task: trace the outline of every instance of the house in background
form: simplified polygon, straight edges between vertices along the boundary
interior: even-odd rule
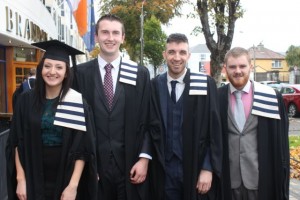
[[[191,47],[190,50],[191,55],[189,60],[188,63],[188,69],[189,67],[191,71],[196,72],[202,72],[207,74],[210,75],[210,56],[211,54],[209,50],[206,45],[207,44],[198,44],[198,45]]]
[[[251,47],[248,49],[250,54],[251,60],[252,65],[254,66],[253,73],[253,79],[259,82],[260,81],[271,81],[284,82],[288,83],[289,81],[289,67],[285,59],[285,55],[273,51],[264,47],[264,46],[261,42],[259,45]]]
[[[251,60],[251,64],[256,67],[254,67],[251,73],[250,78],[258,82],[261,81],[271,81],[284,82],[288,83],[291,82],[290,77],[290,72],[289,67],[285,59],[285,55],[271,50],[264,47],[264,46],[261,42],[259,45],[248,48]],[[211,53],[205,44],[199,44],[190,48],[191,55],[188,64],[188,68],[195,72],[202,72],[210,75],[210,57]],[[226,81],[226,73],[224,69],[221,70],[222,81]],[[298,69],[298,73],[300,74],[300,70]],[[299,82],[300,80],[300,75],[299,76]]]

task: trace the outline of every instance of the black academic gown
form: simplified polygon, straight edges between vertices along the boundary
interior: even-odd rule
[[[211,77],[207,77],[207,85],[208,83],[207,95],[189,95],[190,85],[190,71],[188,70],[184,78],[185,88],[183,94],[183,114],[182,135],[183,157],[183,176],[184,200],[209,199],[220,199],[220,194],[219,179],[221,175],[222,153],[221,127],[218,107],[217,102],[217,91],[215,82]],[[153,194],[155,194],[155,200],[160,200],[164,199],[164,179],[165,175],[164,168],[164,143],[163,139],[166,125],[166,113],[165,109],[166,105],[168,92],[162,91],[162,84],[167,84],[166,74],[158,76],[151,81],[151,102],[150,111],[151,115],[150,124],[150,133],[154,144],[153,157],[150,168],[152,175],[151,177],[154,184],[151,188]],[[211,149],[211,162],[213,173],[213,182],[212,187],[208,195],[201,196],[197,193],[196,186],[199,174],[201,170],[205,155],[208,147]]]
[[[282,97],[280,93],[276,91],[276,93],[279,105],[280,120],[258,116],[258,126],[257,130],[258,148],[259,177],[258,196],[259,200],[285,200],[289,199],[289,155],[288,134],[289,124],[287,115]],[[226,85],[218,89],[219,95],[219,99],[221,118],[223,133],[224,156],[223,158],[222,185],[224,200],[231,200],[231,188],[230,179],[229,160],[228,127],[228,111],[229,99],[228,95],[229,85]]]
[[[116,94],[121,84],[124,89],[125,97],[125,116],[124,129],[125,167],[124,171],[125,173],[126,191],[127,199],[134,200],[142,200],[151,199],[148,188],[149,180],[148,175],[144,183],[136,185],[130,182],[130,171],[133,166],[138,160],[140,152],[151,154],[147,129],[149,104],[150,100],[150,79],[148,70],[144,67],[138,66],[136,85],[132,85],[120,82],[120,70],[119,73],[116,89]],[[102,122],[104,117],[98,113],[105,112],[102,110],[107,110],[107,104],[104,92],[97,58],[88,62],[78,65],[73,69],[75,74],[74,87],[75,90],[79,91],[91,106],[93,110],[95,119],[94,118],[95,123],[99,123],[97,133],[97,141],[101,136],[112,134],[114,133],[105,133],[103,127],[108,125]],[[103,173],[102,165],[100,157],[101,153],[98,147],[97,152],[98,171],[101,179]],[[114,98],[113,106],[118,103],[118,98]],[[122,155],[113,155],[116,156],[124,156]],[[98,145],[101,142],[97,142]]]
[[[34,104],[34,89],[21,95],[18,100],[14,113],[10,132],[6,150],[7,166],[8,196],[10,200],[18,199],[16,195],[16,180],[15,157],[15,147],[17,147],[21,164],[25,172],[26,181],[27,197],[28,200],[44,200],[44,194],[43,164],[42,151],[41,124],[42,112],[37,111]],[[93,120],[90,109],[86,103],[84,103],[84,109],[86,120],[87,133],[78,130],[67,128],[63,128],[63,139],[61,152],[61,156],[56,159],[60,159],[60,166],[57,175],[58,176],[55,195],[55,199],[59,199],[63,191],[69,183],[74,167],[74,161],[80,159],[85,161],[85,167],[78,187],[76,199],[84,200],[89,199],[96,199],[97,195],[97,182],[96,159],[96,152],[94,142],[95,141]]]

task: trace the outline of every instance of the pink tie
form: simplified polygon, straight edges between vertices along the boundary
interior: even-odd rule
[[[104,68],[105,68],[106,72],[104,78],[104,90],[106,98],[109,108],[110,111],[112,107],[114,93],[113,92],[113,82],[112,77],[111,70],[113,67],[110,63],[106,64]]]

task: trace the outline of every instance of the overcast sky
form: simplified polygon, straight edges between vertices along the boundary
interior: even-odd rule
[[[248,48],[254,45],[258,45],[261,41],[266,48],[279,52],[286,52],[290,45],[300,46],[300,0],[241,0],[241,4],[245,12],[244,16],[236,21],[235,32],[232,47],[237,46],[241,46],[245,48]],[[167,35],[171,33],[178,32],[186,34],[189,38],[190,46],[194,46],[201,43],[205,43],[205,39],[201,34],[197,36],[191,36],[190,34],[195,26],[200,24],[200,19],[187,19],[183,17],[181,18],[176,18],[172,20],[169,26],[163,28]],[[184,6],[183,10],[185,14],[192,12],[192,7],[188,6]],[[196,0],[191,0],[192,2],[196,2]]]

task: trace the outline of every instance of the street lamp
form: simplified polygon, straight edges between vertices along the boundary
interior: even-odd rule
[[[255,46],[253,43],[253,70],[254,68],[253,73],[254,76],[253,77],[254,81],[256,81],[256,57],[255,50]]]

